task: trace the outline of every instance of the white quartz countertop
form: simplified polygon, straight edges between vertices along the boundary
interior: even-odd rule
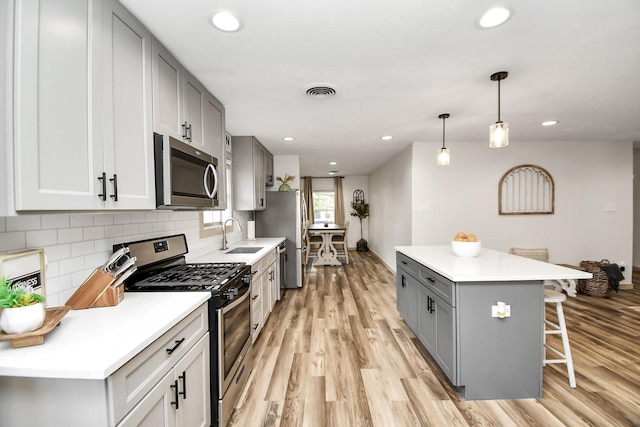
[[[193,263],[208,263],[231,262],[243,262],[250,265],[253,265],[284,241],[285,237],[278,237],[274,238],[257,238],[253,240],[243,240],[233,244],[226,250],[218,250],[193,258],[188,258],[186,262]],[[228,252],[239,247],[262,247],[257,253],[251,253],[229,254]]]
[[[0,341],[0,376],[40,377],[45,378],[105,379],[128,361],[210,298],[210,292],[156,292],[144,293],[126,292],[124,300],[116,306],[69,311],[62,319],[61,323],[45,336],[45,344],[21,348],[12,348],[10,341]]]
[[[534,260],[494,250],[482,248],[478,256],[471,258],[458,257],[452,252],[451,247],[447,246],[398,246],[394,249],[454,282],[509,281],[542,280],[573,279],[587,279],[592,277],[591,273],[576,270],[549,263]]]

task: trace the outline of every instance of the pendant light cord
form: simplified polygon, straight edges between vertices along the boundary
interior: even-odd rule
[[[500,100],[501,96],[500,89],[500,85],[501,79],[499,79],[498,82],[498,123],[501,122],[500,115],[501,117],[501,104]]]

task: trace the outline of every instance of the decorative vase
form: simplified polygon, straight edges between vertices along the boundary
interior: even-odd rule
[[[43,303],[37,303],[28,306],[9,308],[3,308],[0,314],[0,328],[7,334],[19,334],[33,331],[39,328],[43,325],[45,318],[45,309]]]
[[[357,243],[357,251],[368,251],[368,242],[364,239],[361,238]]]
[[[288,191],[290,190],[290,186],[285,182],[281,185],[280,185],[278,190],[282,192],[284,191]]]

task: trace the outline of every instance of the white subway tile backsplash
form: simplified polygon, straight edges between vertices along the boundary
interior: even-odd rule
[[[58,243],[57,231],[56,229],[47,230],[26,231],[26,244],[28,248],[34,248],[51,245],[54,245]]]
[[[105,237],[111,238],[120,237],[124,235],[124,226],[122,225],[112,225],[110,226],[106,226],[105,229]]]
[[[42,225],[41,228],[44,229],[59,229],[66,228],[70,226],[70,215],[64,214],[54,214],[52,215],[42,215],[41,220]]]
[[[124,213],[116,215],[115,215],[113,219],[113,224],[127,224],[131,223],[131,214],[129,213]]]
[[[84,258],[82,255],[77,257],[64,259],[59,261],[60,269],[60,274],[68,274],[80,271],[85,268],[84,262]]]
[[[41,230],[41,215],[26,215],[22,216],[6,217],[6,225],[7,231],[18,231]]]
[[[75,227],[85,227],[94,225],[94,215],[90,214],[74,214],[70,216],[70,226]]]
[[[26,248],[26,232],[3,232],[0,241],[0,252],[6,252],[13,251]]]
[[[48,264],[46,278],[47,306],[52,307],[64,304],[93,271],[105,262],[111,254],[114,244],[158,237],[171,234],[186,234],[190,255],[209,252],[220,247],[221,236],[200,240],[199,235],[199,212],[146,211],[144,212],[34,215],[13,217],[0,217],[0,253],[25,249],[44,247]]]
[[[103,239],[105,236],[105,227],[103,226],[92,226],[88,227],[84,227],[83,231],[84,233],[84,240],[88,240]]]
[[[94,224],[97,225],[112,225],[114,222],[114,214],[95,214],[94,217]]]
[[[95,246],[94,241],[84,241],[71,244],[71,257],[77,257],[87,255],[95,252]]]
[[[56,245],[45,247],[45,253],[49,262],[62,260],[71,257],[71,249],[70,244],[59,244],[61,245]]]
[[[73,228],[62,228],[58,230],[58,243],[68,243],[82,241],[84,240],[84,229],[79,227],[75,227]]]

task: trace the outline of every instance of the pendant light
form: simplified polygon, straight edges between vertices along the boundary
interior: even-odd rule
[[[500,116],[500,81],[506,79],[509,73],[505,71],[493,73],[490,77],[491,81],[498,81],[498,121],[494,124],[490,126],[490,148],[497,148],[504,147],[509,145],[509,132],[508,123],[501,121]]]
[[[449,150],[445,146],[445,123],[446,119],[450,117],[451,114],[445,113],[438,116],[438,117],[443,120],[443,143],[442,148],[438,150],[437,161],[437,165],[450,165],[450,154]]]

